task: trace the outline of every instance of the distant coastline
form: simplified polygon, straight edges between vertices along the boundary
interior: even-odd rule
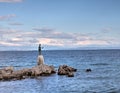
[[[41,50],[44,51],[92,51],[97,50],[95,51],[99,50],[97,51],[106,50],[120,50],[119,48],[94,48],[96,49],[92,48],[86,49],[88,48],[84,49],[86,48],[82,49],[51,49]],[[31,52],[29,51],[33,52],[31,51],[37,52],[37,50],[0,50],[0,52],[12,52],[16,51],[20,52],[18,51],[23,52]]]

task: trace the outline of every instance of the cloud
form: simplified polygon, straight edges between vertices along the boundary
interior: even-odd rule
[[[0,2],[11,3],[18,2],[22,2],[24,0],[0,0]]]
[[[9,24],[9,25],[18,26],[24,25],[22,23],[14,22],[10,23]]]
[[[103,37],[105,38],[97,37],[97,38],[90,34],[89,36],[89,34],[77,33],[63,32],[57,31],[53,29],[46,28],[38,29],[34,29],[34,31],[27,31],[14,29],[8,28],[0,28],[0,46],[9,46],[20,47],[18,48],[23,47],[28,47],[27,50],[30,46],[37,45],[40,43],[45,46],[51,46],[64,47],[68,48],[72,47],[91,46],[103,46],[120,45],[119,40],[112,39],[111,37]]]
[[[20,46],[30,46],[30,45],[38,43],[37,38],[38,40],[38,36],[36,39],[35,37],[36,37],[38,33],[31,32],[27,31],[20,30],[7,28],[0,28],[0,46],[17,46],[15,47]]]
[[[74,33],[70,33],[60,32],[53,29],[45,29],[47,28],[43,29],[45,28],[39,29],[38,28],[33,30],[40,31],[40,35],[42,39],[39,40],[39,44],[40,42],[46,45],[51,45],[56,46],[54,45],[61,46],[69,46],[67,47],[78,46],[93,45],[108,45],[111,43],[107,42],[110,40],[105,39],[97,38],[99,37],[95,38],[95,36],[93,39],[94,34],[93,36],[88,34]]]
[[[34,29],[33,27],[33,30],[43,32],[49,32],[47,33],[54,31],[54,30],[49,28],[43,27],[45,28],[39,28],[35,27]]]
[[[75,44],[78,45],[108,45],[108,41],[107,43],[106,40],[86,40],[82,42],[79,41]]]
[[[108,33],[112,31],[112,28],[110,27],[106,27],[102,28],[102,30],[103,33]]]
[[[18,44],[8,42],[0,41],[0,45],[11,46],[20,46],[22,45]]]
[[[12,18],[16,17],[16,15],[14,14],[10,14],[8,15],[0,16],[0,21],[7,21],[11,19]]]
[[[79,34],[77,33],[67,33],[54,30],[56,29],[44,28],[33,28],[34,31],[38,31],[41,35],[42,37],[46,38],[50,38],[54,39],[52,38],[57,39],[71,39],[75,37],[77,37],[75,36]],[[80,33],[79,36],[82,36]]]

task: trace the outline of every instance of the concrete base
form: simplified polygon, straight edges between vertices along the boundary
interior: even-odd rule
[[[37,64],[38,65],[44,64],[44,59],[43,55],[38,55]]]

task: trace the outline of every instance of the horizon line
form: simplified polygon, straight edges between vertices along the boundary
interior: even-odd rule
[[[41,51],[68,51],[81,50],[120,50],[120,48],[94,48],[96,49],[92,48],[87,48],[89,49],[44,49]],[[0,52],[2,52],[7,51],[5,52],[10,51],[39,51],[37,50],[0,50]]]

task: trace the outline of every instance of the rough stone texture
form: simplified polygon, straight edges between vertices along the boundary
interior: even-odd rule
[[[30,78],[32,77],[33,78],[37,76],[47,75],[51,75],[51,74],[55,73],[55,70],[53,66],[50,66],[43,64],[30,68],[27,68],[20,70],[15,71],[13,67],[8,67],[1,69],[0,70],[0,80],[18,80],[27,78],[31,77]]]
[[[76,72],[78,70],[74,68],[66,65],[61,65],[63,66],[59,66],[58,73],[58,75],[67,75],[69,77],[74,77],[73,71],[74,72]]]
[[[68,75],[68,77],[74,77],[74,73],[73,72],[69,72]]]
[[[14,70],[14,69],[11,65],[10,67],[6,67],[2,69],[0,69],[0,74],[11,74]]]
[[[30,68],[26,68],[19,70],[14,70],[14,68],[12,67],[8,67],[1,69],[0,70],[0,81],[13,80],[19,80],[27,78],[33,78],[39,76],[43,76],[50,75],[54,73],[56,73],[56,72],[53,66],[49,66],[44,64],[39,64],[41,65],[38,65],[34,67]],[[78,70],[72,67],[70,67],[66,65],[61,65],[63,66],[59,66],[58,73],[58,75],[67,75],[69,77],[74,77],[74,73],[72,73]]]

